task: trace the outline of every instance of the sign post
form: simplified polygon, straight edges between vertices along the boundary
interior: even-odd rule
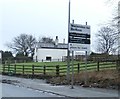
[[[70,24],[70,28],[68,40],[68,47],[71,52],[72,50],[72,72],[71,85],[71,89],[75,88],[73,87],[74,83],[74,51],[85,51],[85,83],[87,86],[87,51],[90,51],[90,28],[89,24],[88,26],[86,21],[86,24],[87,25],[76,24],[74,24],[74,19],[72,24]]]
[[[72,76],[71,85],[71,89],[74,89],[73,85],[74,83],[74,51],[72,51]]]
[[[85,51],[85,85],[87,85],[87,51]]]

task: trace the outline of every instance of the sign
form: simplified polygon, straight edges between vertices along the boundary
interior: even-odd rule
[[[73,33],[69,33],[69,43],[75,43],[86,44],[90,44],[90,35],[88,34],[83,34]]]
[[[90,49],[90,45],[88,44],[79,44],[73,43],[69,43],[69,50],[72,51],[89,51]]]
[[[84,25],[74,24],[70,24],[70,30],[68,39],[69,43],[69,50],[74,51],[86,51],[90,50],[90,26],[88,25]]]
[[[90,26],[89,25],[85,25],[75,24],[70,24],[70,33],[75,33],[86,34],[90,34]]]

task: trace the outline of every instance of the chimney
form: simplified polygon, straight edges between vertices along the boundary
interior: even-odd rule
[[[74,24],[74,20],[72,20],[73,25]]]
[[[63,44],[65,44],[65,39],[63,39]]]
[[[59,42],[58,37],[59,36],[56,36],[55,43],[56,47],[58,44],[58,40]]]

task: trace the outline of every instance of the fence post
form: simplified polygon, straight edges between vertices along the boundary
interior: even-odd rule
[[[99,71],[99,60],[97,63],[97,71]]]
[[[14,72],[16,75],[16,63],[14,66]]]
[[[119,70],[120,68],[120,60],[117,60],[116,63],[116,70]]]
[[[24,76],[24,64],[23,67],[23,73],[22,73]]]
[[[10,64],[8,64],[8,76],[10,72]]]
[[[118,70],[118,60],[116,60],[116,70]]]
[[[43,69],[43,74],[46,75],[46,66],[44,64]]]
[[[1,65],[3,66],[3,75],[5,72],[5,64]]]
[[[80,71],[80,63],[78,63],[78,74]]]
[[[34,77],[34,65],[32,65],[32,77]]]
[[[56,65],[56,76],[59,76],[59,65]]]

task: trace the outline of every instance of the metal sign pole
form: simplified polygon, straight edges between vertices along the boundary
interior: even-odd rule
[[[69,85],[70,77],[69,75],[70,71],[70,57],[69,44],[69,38],[70,26],[70,0],[69,1],[69,6],[68,11],[69,9],[68,14],[68,44],[67,57],[67,81]]]
[[[71,85],[71,89],[74,89],[73,84],[74,86],[74,51],[72,51],[72,74]]]
[[[85,85],[87,85],[87,51],[85,51]]]

